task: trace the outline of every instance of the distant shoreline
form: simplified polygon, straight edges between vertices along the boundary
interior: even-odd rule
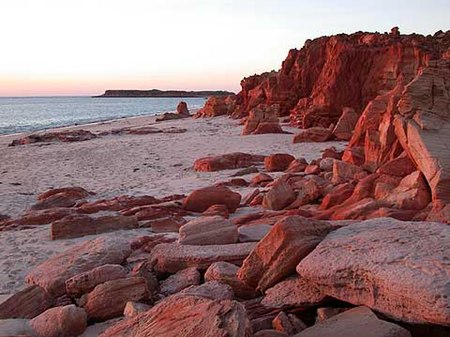
[[[91,97],[98,98],[115,98],[119,97],[132,98],[153,97],[164,98],[197,98],[213,96],[227,96],[235,93],[221,90],[217,91],[193,91],[171,90],[166,90],[166,91],[155,89],[150,90],[107,90],[101,95]]]

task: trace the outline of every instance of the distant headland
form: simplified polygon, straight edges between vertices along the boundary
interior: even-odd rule
[[[156,89],[152,89],[150,90],[106,90],[104,94],[92,97],[198,97],[221,96],[227,96],[233,94],[232,92],[224,91],[191,91],[173,90],[169,90],[165,91]]]

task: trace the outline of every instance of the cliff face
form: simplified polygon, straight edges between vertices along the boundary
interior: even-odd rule
[[[237,96],[237,105],[232,115],[236,117],[246,116],[251,109],[260,104],[271,105],[280,104],[280,115],[285,116],[290,115],[292,124],[304,128],[315,126],[328,126],[332,123],[336,123],[344,107],[350,107],[360,114],[371,100],[377,96],[393,89],[399,84],[406,84],[414,78],[420,69],[427,66],[430,60],[440,58],[442,54],[450,45],[450,34],[441,32],[433,36],[411,35],[401,35],[395,28],[390,34],[366,33],[359,32],[351,35],[344,34],[307,41],[301,50],[290,50],[279,71],[244,78],[241,83],[242,90]]]

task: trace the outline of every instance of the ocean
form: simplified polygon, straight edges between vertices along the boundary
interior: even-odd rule
[[[127,117],[146,115],[153,115],[164,112],[175,111],[177,104],[181,101],[186,101],[190,110],[201,108],[205,102],[205,98],[107,98],[73,97],[0,97],[0,135],[37,131],[58,127],[75,125]]]

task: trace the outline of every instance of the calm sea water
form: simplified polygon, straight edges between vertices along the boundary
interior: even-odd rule
[[[133,116],[148,115],[152,115],[163,112],[175,111],[178,103],[182,100],[187,102],[189,110],[201,108],[205,102],[205,98],[101,98],[79,97],[24,97],[4,98],[0,97],[0,134],[8,134],[41,130],[56,127],[87,123]]]

